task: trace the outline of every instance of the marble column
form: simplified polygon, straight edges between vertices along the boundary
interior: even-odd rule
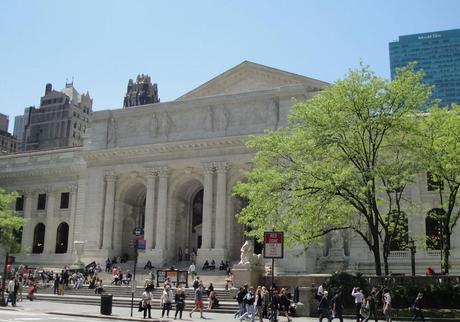
[[[24,192],[24,208],[23,213],[26,220],[23,227],[21,245],[21,251],[24,253],[31,253],[33,246],[33,237],[34,229],[32,221],[31,222],[32,216],[32,206],[33,194],[30,192]]]
[[[106,186],[105,204],[104,211],[103,234],[103,249],[110,250],[112,249],[113,232],[114,216],[115,187],[116,183],[116,176],[111,172],[107,172],[105,176]]]
[[[155,186],[156,172],[151,169],[147,169],[147,183],[146,198],[145,213],[144,238],[146,241],[146,246],[145,250],[147,251],[152,249],[154,245],[154,208],[155,190]]]
[[[76,209],[77,203],[76,201],[77,197],[77,184],[73,184],[69,186],[70,194],[70,210],[69,229],[68,242],[67,253],[71,254],[73,251],[73,244],[75,232]]]
[[[213,191],[213,177],[215,169],[213,163],[206,163],[204,166],[204,193],[203,197],[202,226],[202,240],[201,249],[210,249],[212,245],[212,225]]]
[[[46,190],[47,194],[46,207],[46,219],[45,234],[44,253],[47,254],[51,253],[55,253],[56,239],[56,228],[54,224],[54,219],[55,197],[55,192],[51,191],[51,187]]]
[[[217,180],[216,210],[215,231],[216,240],[215,241],[215,249],[226,249],[226,216],[227,194],[226,188],[227,184],[227,162],[220,162],[216,164]]]
[[[168,177],[168,169],[165,167],[160,168],[158,173],[159,177],[158,200],[157,221],[156,238],[156,242],[155,249],[161,250],[165,250],[166,248],[167,212],[167,205]]]

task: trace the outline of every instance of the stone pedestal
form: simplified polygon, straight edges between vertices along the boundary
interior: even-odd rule
[[[299,317],[304,317],[313,316],[313,311],[317,309],[318,304],[315,298],[314,297],[314,289],[311,287],[299,287],[299,301],[296,305],[296,312]]]
[[[238,288],[240,286],[247,284],[250,286],[258,287],[256,286],[261,285],[262,279],[265,273],[265,268],[260,265],[249,266],[251,265],[235,265],[232,269],[234,280],[234,286]]]

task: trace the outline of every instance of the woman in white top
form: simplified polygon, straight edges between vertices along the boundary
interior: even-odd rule
[[[169,313],[171,309],[173,300],[174,300],[173,294],[171,289],[169,285],[165,285],[163,292],[160,299],[160,303],[162,307],[162,317],[161,315],[162,319],[164,316],[165,310],[167,314],[168,319],[169,317]]]
[[[391,296],[388,289],[385,288],[383,291],[383,312],[385,316],[387,322],[392,322],[391,313]]]
[[[146,317],[148,312],[148,318],[151,318],[151,306],[152,294],[149,287],[146,287],[145,290],[142,295],[142,302],[143,314],[144,320]]]

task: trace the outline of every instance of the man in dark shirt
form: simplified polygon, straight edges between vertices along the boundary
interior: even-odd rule
[[[332,310],[333,316],[331,320],[331,321],[336,318],[339,319],[340,322],[343,322],[343,307],[342,292],[340,289],[334,296],[332,299]]]
[[[412,322],[413,322],[418,318],[416,317],[420,317],[423,322],[425,321],[424,318],[422,310],[423,308],[423,293],[419,292],[416,299],[415,300],[412,308],[413,310],[414,316],[412,320]]]

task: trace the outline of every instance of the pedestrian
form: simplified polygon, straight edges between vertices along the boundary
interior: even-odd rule
[[[151,309],[152,293],[151,293],[149,288],[147,287],[146,286],[145,290],[142,295],[142,308],[144,313],[143,314],[143,318],[145,319],[148,313],[148,317],[150,320],[151,316]]]
[[[202,283],[200,283],[198,287],[195,291],[195,297],[194,299],[195,305],[191,312],[189,314],[190,319],[192,317],[192,313],[196,311],[200,311],[200,317],[203,318],[204,318],[203,313],[203,307],[204,307],[203,303],[203,299],[204,289]]]
[[[270,302],[270,296],[268,291],[266,287],[264,286],[262,287],[263,305],[263,318],[268,318],[268,309]]]
[[[328,291],[323,291],[322,294],[323,294],[318,306],[319,318],[319,322],[322,322],[323,318],[327,318],[328,321],[331,321],[330,308],[329,302],[328,299]]]
[[[354,287],[351,294],[354,298],[355,302],[355,307],[356,321],[359,322],[363,320],[363,316],[361,314],[361,308],[363,303],[364,297],[364,295],[359,287]]]
[[[343,310],[344,308],[342,296],[342,290],[339,290],[334,296],[331,301],[332,305],[332,317],[331,321],[336,318],[339,319],[340,322],[343,322]]]
[[[64,290],[65,282],[62,272],[61,275],[59,277],[59,289],[58,294],[63,296],[64,294]]]
[[[320,302],[323,297],[324,291],[326,291],[326,283],[322,283],[318,288],[317,290],[316,299]]]
[[[271,293],[271,298],[270,305],[271,313],[269,316],[269,320],[272,321],[277,321],[277,318],[278,310],[280,306],[280,300],[277,289],[273,287],[270,289]]]
[[[165,285],[165,286],[160,299],[160,304],[162,307],[162,313],[161,318],[163,318],[166,310],[167,316],[169,319],[169,313],[171,309],[172,305],[173,298],[173,294],[171,289],[169,285]]]
[[[256,290],[255,306],[257,315],[259,316],[259,321],[262,322],[263,322],[263,310],[264,302],[263,297],[264,299],[264,294],[261,287],[259,285]]]
[[[377,288],[373,288],[370,295],[367,299],[368,311],[369,311],[368,314],[367,318],[365,318],[364,322],[367,322],[373,315],[375,322],[379,321],[378,320],[377,314],[377,310],[378,296],[379,292]]]
[[[244,287],[240,287],[238,292],[236,296],[236,298],[239,308],[235,313],[234,316],[234,318],[238,317],[238,318],[242,316],[243,315],[245,310],[244,307],[244,298],[247,292],[247,291]]]
[[[288,322],[292,321],[291,320],[289,317],[290,301],[287,295],[287,290],[284,288],[281,289],[280,300],[280,310],[283,310]],[[327,291],[324,291],[324,293],[325,295]]]
[[[196,267],[194,263],[192,262],[189,267],[188,270],[189,274],[191,275],[192,279],[197,275],[196,272]]]
[[[199,286],[200,285],[200,281],[198,276],[197,275],[192,283],[192,287],[194,288],[195,292],[196,290]]]
[[[245,307],[246,311],[243,315],[240,316],[240,322],[241,322],[247,317],[245,316],[250,316],[250,318],[251,322],[255,322],[255,309],[254,305],[255,301],[255,295],[254,288],[252,285],[244,298]]]
[[[422,310],[423,308],[423,293],[421,292],[419,292],[416,298],[412,307],[412,309],[414,316],[412,320],[412,322],[416,321],[417,317],[420,317],[423,322],[425,321]]]
[[[9,301],[11,302],[12,306],[16,306],[16,294],[17,296],[16,278],[13,276],[9,282],[7,286],[8,298]]]
[[[55,295],[59,295],[59,278],[58,274],[56,274],[54,275],[53,286],[53,292]]]
[[[178,312],[179,314],[179,319],[182,319],[182,314],[185,307],[185,293],[183,289],[182,288],[178,288],[176,292],[175,297],[176,310],[174,319],[177,319]]]
[[[383,291],[383,312],[385,316],[386,321],[388,322],[392,322],[391,313],[391,296],[389,291],[386,287]]]
[[[31,301],[33,301],[35,298],[35,294],[37,291],[37,285],[34,283],[32,283],[29,287],[28,291],[28,295],[27,298]]]

